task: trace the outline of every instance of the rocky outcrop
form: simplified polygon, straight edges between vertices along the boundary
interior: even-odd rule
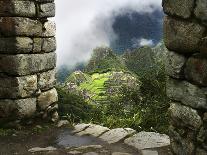
[[[171,119],[170,135],[171,141],[171,146],[174,153],[178,155],[196,155],[207,154],[206,128],[207,124],[205,117],[207,110],[206,92],[207,80],[207,57],[206,53],[207,49],[206,35],[207,25],[206,23],[207,19],[207,4],[206,0],[163,0],[163,9],[166,14],[164,21],[164,40],[166,47],[170,50],[168,53],[168,58],[166,68],[169,78],[167,84],[167,95],[172,100],[169,111]]]
[[[20,0],[8,1],[4,0],[0,2],[0,56],[0,126],[10,121],[21,120],[27,118],[32,118],[36,116],[48,117],[48,118],[52,117],[58,118],[56,110],[57,94],[56,90],[54,89],[55,81],[55,76],[56,56],[55,52],[56,48],[55,33],[55,24],[53,21],[49,21],[47,18],[55,16],[55,4],[53,0],[26,0],[28,1]]]

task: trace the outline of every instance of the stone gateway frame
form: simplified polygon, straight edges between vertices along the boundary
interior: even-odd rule
[[[57,93],[55,87],[55,76],[56,58],[55,23],[46,18],[55,17],[55,4],[53,0],[0,0],[0,95],[0,125],[6,125],[10,122],[19,120],[20,121],[26,118],[37,117],[54,121],[58,120],[57,105]],[[166,67],[167,73],[169,77],[167,84],[167,94],[171,101],[171,106],[169,110],[171,121],[170,132],[171,144],[173,152],[178,155],[207,155],[207,58],[207,0],[163,0],[163,8],[166,15],[164,19],[164,41],[166,46],[169,50],[168,55],[168,63]]]

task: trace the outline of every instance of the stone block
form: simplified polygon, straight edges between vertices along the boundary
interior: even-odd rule
[[[185,70],[185,74],[186,80],[187,78],[190,82],[191,81],[196,84],[203,86],[207,86],[207,57],[205,55],[201,54],[196,54],[194,55],[188,59],[186,65]]]
[[[207,151],[203,149],[197,148],[196,151],[196,155],[207,155]]]
[[[124,142],[126,144],[140,150],[146,149],[150,149],[162,147],[168,146],[170,145],[170,141],[169,136],[165,135],[166,134],[161,134],[153,132],[147,132],[141,131],[143,132],[140,132],[131,137],[127,138]]]
[[[167,55],[166,68],[165,66],[167,75],[171,76],[171,77],[180,79],[184,78],[184,66],[187,59],[186,60],[185,56],[182,55],[175,52],[169,51],[168,51]]]
[[[34,38],[34,46],[33,51],[34,53],[47,52],[51,52],[56,50],[56,40],[53,36],[52,38]]]
[[[54,21],[48,21],[44,23],[43,27],[44,31],[43,29],[43,35],[41,36],[46,37],[54,37],[55,35],[56,30],[56,26]]]
[[[41,36],[42,34],[42,23],[40,21],[34,20],[28,18],[14,17],[1,17],[0,20],[0,30],[4,36]]]
[[[207,55],[207,37],[205,37],[201,39],[199,48],[201,49],[199,49],[200,53]]]
[[[206,23],[205,24],[207,23],[207,8],[206,10],[207,6],[207,1],[205,0],[196,0],[196,4],[195,11],[194,12],[196,17],[202,21]]]
[[[119,142],[128,136],[132,135],[132,134],[136,133],[136,131],[132,129],[116,128],[117,129],[113,129],[105,133],[98,138],[102,139],[104,141],[109,142],[107,143],[111,144]]]
[[[11,16],[28,17],[32,17],[36,16],[36,10],[34,2],[30,1],[20,1],[22,0],[16,1],[15,0],[9,1],[3,1],[1,0],[0,3],[0,17],[5,16]]]
[[[28,99],[11,100],[0,100],[0,117],[5,118],[9,117],[12,118],[16,119],[20,119],[33,116],[35,114],[36,108],[36,99],[34,98],[26,98]]]
[[[167,14],[174,16],[178,16],[184,18],[189,18],[191,15],[193,11],[194,7],[194,0],[163,0],[162,3],[164,12]]]
[[[58,95],[56,89],[51,89],[51,90],[44,92],[41,93],[37,100],[38,100],[38,107],[42,110],[46,110],[47,108],[48,107],[52,104],[58,101]]]
[[[55,15],[55,3],[43,3],[45,4],[40,4],[39,7],[38,17],[54,17]]]
[[[4,98],[11,99],[30,97],[32,95],[34,95],[37,89],[37,76],[35,75],[29,75],[31,76],[15,77],[0,77],[0,98]]]
[[[25,37],[14,37],[12,38],[0,38],[0,53],[3,54],[3,53],[8,54],[27,53],[30,53],[32,50],[33,46],[33,42],[31,38]]]
[[[197,111],[191,108],[180,104],[181,103],[175,102],[177,103],[173,102],[175,103],[171,103],[171,105],[169,109],[170,116],[172,121],[171,121],[174,126],[179,127],[189,128],[189,129],[197,131],[195,130],[197,130],[201,127],[202,123],[201,117],[199,115]]]
[[[52,70],[38,74],[38,88],[42,90],[47,90],[54,87],[56,83],[56,77],[55,79],[56,71],[57,70]]]
[[[104,132],[109,131],[109,128],[98,125],[90,124],[90,126],[84,130],[76,134],[80,136],[87,135],[91,135],[95,137],[97,137],[104,133]]]
[[[206,94],[206,90],[202,89],[197,86],[190,83],[186,81],[180,81],[175,79],[169,78],[167,81],[166,88],[166,92],[168,97],[173,100],[175,101],[179,101],[188,106],[193,107],[191,108],[202,109],[207,109],[207,103]]]
[[[45,3],[54,2],[54,0],[34,0],[37,2],[41,3]]]
[[[167,16],[164,19],[164,41],[166,46],[169,50],[177,52],[186,54],[187,53],[191,53],[198,52],[199,48],[199,44],[205,32],[205,27],[198,24],[199,23],[191,22],[174,18]]]
[[[181,136],[175,129],[175,128],[170,127],[169,132],[170,139],[171,143],[171,147],[174,154],[181,155],[194,155],[195,150],[195,146],[192,139],[187,136],[185,137],[181,137]],[[185,134],[187,134],[186,132]]]
[[[9,75],[22,76],[49,70],[54,69],[56,65],[56,54],[54,53],[46,53],[44,54],[28,54],[10,55],[0,55],[0,72],[5,73]]]

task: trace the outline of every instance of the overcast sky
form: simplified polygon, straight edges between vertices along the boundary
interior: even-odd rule
[[[161,0],[56,0],[56,16],[55,18],[57,26],[57,44],[58,62],[58,66],[64,65],[72,66],[78,62],[87,61],[90,57],[93,48],[100,46],[109,46],[110,41],[117,37],[112,28],[112,26],[116,16],[132,12],[145,13],[151,13],[157,9],[161,9]],[[142,44],[152,44],[151,40],[142,40]]]

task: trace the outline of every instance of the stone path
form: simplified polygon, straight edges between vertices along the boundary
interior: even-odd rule
[[[161,134],[152,132],[142,132],[138,133],[134,130],[129,128],[121,128],[111,129],[99,125],[89,124],[77,124],[72,131],[68,134],[66,133],[60,136],[58,145],[63,147],[67,154],[74,155],[171,155],[170,150],[160,151],[163,148],[167,148],[170,144],[169,136]],[[27,150],[32,153],[39,152],[49,152],[58,150],[59,149],[54,147],[50,146],[45,148],[40,148],[38,147]],[[95,143],[92,139],[91,143],[84,143],[86,136],[94,137]],[[58,126],[60,126],[60,122],[59,124]]]

